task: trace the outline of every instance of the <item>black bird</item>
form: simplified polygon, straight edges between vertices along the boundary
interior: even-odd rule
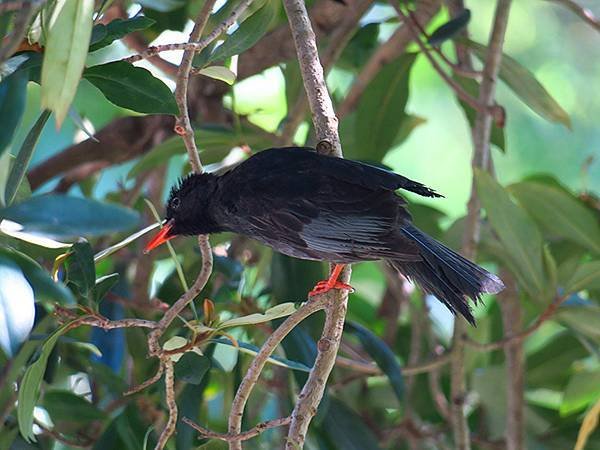
[[[328,261],[337,264],[329,280],[318,283],[309,295],[316,295],[332,289],[352,289],[337,279],[344,265],[358,261],[385,260],[401,273],[438,298],[454,313],[461,313],[469,322],[475,323],[466,297],[478,302],[482,293],[497,293],[505,287],[500,279],[441,244],[412,225],[410,216],[405,207],[407,203],[396,191],[402,189],[427,197],[441,197],[434,190],[400,175],[363,163],[319,154],[310,148],[287,147],[263,150],[221,175],[206,173],[189,175],[172,189],[166,208],[166,221],[164,227],[146,247],[146,252],[178,235],[194,235],[228,231],[248,236],[272,247],[280,252],[297,258]]]

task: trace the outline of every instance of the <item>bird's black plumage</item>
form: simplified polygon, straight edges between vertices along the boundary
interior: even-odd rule
[[[258,240],[285,254],[303,259],[324,260],[341,264],[370,260],[386,260],[400,272],[421,285],[424,290],[434,295],[452,311],[460,313],[473,323],[473,318],[465,296],[477,301],[482,293],[496,293],[504,287],[500,279],[464,258],[414,227],[406,208],[406,201],[396,191],[400,189],[431,197],[440,196],[434,190],[400,175],[363,163],[317,154],[313,149],[289,147],[265,150],[256,154],[222,175],[206,174],[188,176],[173,188],[167,206],[167,219],[170,225],[169,236],[203,234],[226,231],[242,234]]]

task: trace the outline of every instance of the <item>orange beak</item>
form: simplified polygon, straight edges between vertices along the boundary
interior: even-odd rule
[[[150,251],[171,239],[175,237],[175,235],[169,235],[173,227],[172,221],[168,221],[162,228],[155,236],[147,245],[144,250],[145,255],[150,252]]]

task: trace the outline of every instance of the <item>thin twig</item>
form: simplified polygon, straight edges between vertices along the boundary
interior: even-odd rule
[[[127,391],[122,394],[125,396],[129,396],[141,391],[152,385],[158,381],[162,376],[164,372],[164,366],[161,362],[156,373],[150,378],[138,385],[133,387]]]
[[[123,59],[123,61],[133,63],[150,57],[166,51],[184,50],[188,50],[195,53],[201,51],[218,38],[221,34],[225,32],[235,23],[251,4],[253,0],[244,0],[232,11],[231,15],[204,38],[196,42],[192,41],[185,43],[178,43],[153,46],[149,47],[146,51]]]
[[[520,332],[513,334],[511,334],[497,341],[489,343],[480,343],[470,339],[466,336],[462,336],[464,341],[468,346],[480,351],[490,351],[502,349],[511,344],[522,341],[531,335],[540,328],[542,324],[553,316],[559,307],[567,298],[566,296],[562,296],[556,298],[538,317],[530,326]]]
[[[261,372],[269,357],[284,338],[294,328],[307,317],[318,311],[325,309],[327,303],[327,299],[324,295],[312,299],[289,316],[285,320],[267,339],[253,360],[240,384],[233,400],[229,417],[228,429],[229,435],[239,435],[241,432],[242,419],[245,406],[249,398],[251,392],[258,380]],[[230,442],[230,450],[240,450],[242,445],[238,442]]]
[[[44,1],[24,1],[22,2],[11,2],[16,4],[20,3],[20,8],[17,9],[18,13],[17,13],[13,23],[13,29],[10,35],[2,41],[2,45],[0,48],[0,64],[12,56],[15,52],[24,38],[30,21],[34,14]]]
[[[498,0],[493,26],[488,46],[489,51],[484,66],[483,75],[477,104],[485,106],[476,110],[477,114],[473,130],[473,149],[472,168],[486,169],[489,165],[490,155],[490,143],[492,119],[492,113],[490,109],[494,104],[496,82],[502,56],[502,48],[507,25],[510,0]],[[463,336],[466,332],[466,322],[461,318],[456,317],[453,338],[453,352],[451,368],[451,393],[452,399],[450,411],[451,414],[455,448],[459,450],[469,450],[471,446],[470,435],[464,411],[464,401],[466,394],[464,367],[465,347]],[[479,220],[480,210],[480,203],[478,198],[474,179],[473,179],[463,240],[463,254],[470,259],[474,259],[480,232]]]
[[[525,441],[524,436],[524,360],[523,341],[513,341],[504,348],[506,363],[506,374],[507,386],[506,390],[507,400],[507,414],[505,440],[506,444],[506,450],[523,450]],[[522,316],[516,282],[508,271],[502,271],[502,277],[506,286],[505,290],[498,295],[499,304],[501,311],[504,330],[505,335],[511,335],[522,328]]]
[[[600,19],[596,18],[590,9],[581,6],[573,0],[548,0],[562,5],[570,10],[578,16],[584,21],[591,26],[597,31],[600,31]]]
[[[263,422],[248,430],[237,434],[219,433],[200,426],[185,416],[182,420],[183,422],[196,430],[204,437],[230,442],[239,442],[248,440],[259,435],[269,429],[288,425],[291,421],[291,417],[275,419]]]
[[[355,109],[364,91],[369,83],[385,65],[405,52],[406,48],[413,38],[412,34],[407,27],[401,27],[397,28],[390,38],[384,43],[378,47],[361,70],[355,79],[348,93],[338,108],[338,115],[341,119]],[[436,15],[440,8],[440,0],[424,0],[417,3],[414,13],[415,17],[422,23],[427,23]]]
[[[412,34],[415,42],[418,46],[423,54],[428,60],[433,68],[438,74],[455,93],[462,100],[478,112],[485,112],[489,117],[493,117],[496,123],[500,125],[504,123],[504,109],[494,103],[490,104],[486,104],[473,97],[459,84],[447,74],[437,61],[431,54],[429,50],[421,40],[418,29],[410,18],[405,14],[397,3],[392,0],[391,3],[402,20]]]
[[[168,412],[168,418],[167,423],[161,433],[154,450],[163,450],[169,439],[175,431],[177,422],[178,410],[175,398],[174,364],[170,357],[162,358],[161,365],[164,365],[165,371],[165,400],[167,404]]]

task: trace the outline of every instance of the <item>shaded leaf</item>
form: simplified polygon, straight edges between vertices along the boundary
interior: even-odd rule
[[[183,382],[197,385],[201,383],[205,375],[211,366],[210,358],[204,355],[199,355],[193,352],[187,352],[181,357],[175,365],[175,377]]]
[[[163,13],[170,12],[180,8],[185,5],[185,0],[138,0],[137,2],[145,8],[150,8]]]
[[[91,43],[89,50],[91,53],[109,45],[114,41],[119,39],[132,32],[144,30],[154,24],[154,20],[144,16],[137,16],[132,18],[124,19],[118,18],[113,20],[107,24],[98,24],[94,26]],[[94,35],[96,35],[96,39],[94,39]],[[98,30],[104,30],[102,32]]]
[[[336,65],[342,68],[352,70],[360,69],[367,61],[378,44],[378,39],[380,28],[380,23],[368,23],[359,29],[352,37],[343,51]]]
[[[223,66],[210,66],[202,69],[198,72],[199,74],[218,80],[222,81],[230,85],[233,85],[236,79],[236,74],[228,68]]]
[[[40,195],[28,199],[22,202],[0,210],[0,216],[24,226],[24,231],[37,233],[56,238],[67,238],[77,236],[96,236],[130,229],[138,223],[139,217],[137,213],[129,209],[119,206],[88,199],[59,195]]]
[[[587,371],[575,373],[570,379],[563,396],[563,400],[560,409],[561,416],[565,416],[573,413],[586,407],[591,403],[596,402],[600,396],[600,369],[593,371]]]
[[[40,389],[50,354],[52,351],[59,337],[63,334],[70,324],[66,324],[57,330],[42,344],[40,354],[37,360],[27,368],[19,386],[18,395],[17,414],[20,432],[24,439],[30,442],[35,440],[32,428],[33,426],[33,410],[38,400]]]
[[[95,268],[92,249],[90,245],[87,241],[82,241],[74,244],[69,251],[69,255],[65,261],[68,284],[72,284],[76,286],[81,296],[89,301],[93,301],[94,297],[93,294],[95,287],[96,280],[95,273]]]
[[[569,115],[556,101],[531,72],[514,59],[503,53],[499,76],[511,89],[517,96],[535,112],[548,121],[561,123],[571,130],[571,121]],[[466,41],[467,45],[473,50],[475,55],[482,61],[485,61],[487,56],[487,49],[484,45],[471,41]]]
[[[33,289],[34,295],[37,300],[57,301],[63,304],[69,305],[75,303],[75,300],[72,293],[63,283],[54,281],[48,272],[44,269],[35,261],[28,256],[14,249],[8,247],[0,248],[0,256],[10,259],[18,265],[23,272],[29,283]]]
[[[21,120],[25,107],[28,77],[28,73],[23,71],[17,73],[2,80],[0,84],[0,122],[2,125],[0,128],[0,156],[5,151],[11,142]]]
[[[5,190],[5,204],[10,205],[13,201],[20,185],[25,175],[42,131],[51,114],[50,110],[44,110],[41,114],[28,133],[23,142],[12,167],[10,173]]]
[[[106,414],[91,403],[80,396],[70,391],[62,390],[55,390],[44,393],[43,405],[49,414],[54,423],[62,421],[71,422],[90,422],[96,420],[100,420],[106,417]]]
[[[600,223],[592,211],[586,207],[576,198],[563,190],[544,183],[532,182],[522,182],[510,186],[509,190],[519,202],[536,220],[540,226],[557,235],[574,242],[600,255]]]
[[[119,276],[118,272],[98,278],[95,282],[94,295],[95,302],[100,302],[104,297],[112,288],[119,280]]]
[[[153,76],[148,70],[123,61],[117,61],[87,68],[82,76],[99,89],[110,102],[118,106],[142,113],[159,114],[178,114],[178,108],[171,90],[159,79]]]
[[[304,372],[310,372],[310,367],[302,363],[275,355],[271,355],[267,360],[269,363],[283,367]],[[260,348],[254,345],[245,342],[237,341],[237,346],[232,343],[229,339],[223,338],[214,338],[210,341],[220,344],[236,347],[240,352],[255,356],[259,352]]]
[[[600,339],[600,307],[595,305],[589,304],[590,305],[567,306],[562,306],[557,312],[555,317],[569,327],[581,333],[585,336],[596,339]]]
[[[236,31],[226,38],[222,45],[216,48],[205,63],[205,65],[211,62],[224,60],[234,55],[240,54],[255,45],[258,40],[269,31],[269,26],[274,18],[278,8],[278,3],[272,0],[267,0],[261,8],[239,25]]]
[[[252,314],[245,316],[227,320],[220,323],[218,327],[220,329],[238,326],[255,324],[267,322],[275,319],[287,316],[296,311],[295,303],[291,302],[286,303],[282,303],[266,310],[264,314],[258,313]]]
[[[57,125],[60,126],[65,118],[76,92],[84,67],[92,31],[94,4],[94,0],[81,0],[77,1],[67,1],[56,3],[54,19],[50,26],[44,52],[41,79],[41,103],[43,108],[51,110],[55,113]]]
[[[10,259],[0,255],[0,347],[7,356],[12,357],[27,338],[33,326],[35,317],[34,293],[31,286],[18,265]]]
[[[408,99],[410,70],[416,58],[416,54],[406,54],[385,66],[368,85],[358,105],[357,110],[355,127],[357,152],[351,156],[357,159],[372,161],[380,161],[392,146],[403,123],[407,118],[405,107]]]
[[[396,359],[394,353],[384,341],[372,332],[358,323],[348,321],[345,325],[345,330],[356,336],[360,342],[365,351],[371,356],[378,366],[387,376],[399,402],[402,402],[403,397],[404,385],[400,366]]]
[[[487,173],[477,169],[474,174],[478,193],[482,204],[486,211],[489,222],[506,250],[506,254],[509,260],[505,261],[526,290],[534,297],[543,296],[546,287],[542,261],[542,237],[535,224],[521,208],[512,202],[506,191]]]
[[[470,10],[465,8],[466,9],[461,10],[458,15],[436,29],[428,38],[428,43],[433,46],[436,46],[441,44],[447,40],[451,39],[463,30],[468,24],[471,18],[471,14]]]
[[[564,288],[567,293],[572,292],[577,292],[584,289],[600,289],[600,261],[593,261],[579,265],[572,276],[566,284]]]

